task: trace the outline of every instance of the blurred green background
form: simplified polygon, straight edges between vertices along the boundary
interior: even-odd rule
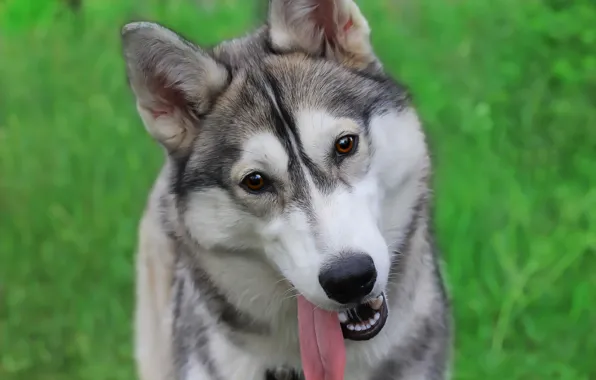
[[[373,29],[374,46],[390,72],[410,86],[429,133],[435,164],[436,228],[455,309],[457,331],[454,371],[455,379],[596,379],[596,90],[596,2],[592,0],[379,0],[359,2]],[[120,53],[119,30],[124,22],[143,19],[163,22],[205,45],[246,32],[262,20],[263,4],[247,0],[193,2],[189,0],[86,0],[76,13],[59,1],[0,0],[0,380],[131,379],[134,375],[131,340],[133,288],[133,256],[138,221],[148,189],[162,161],[162,153],[143,130],[126,83]]]

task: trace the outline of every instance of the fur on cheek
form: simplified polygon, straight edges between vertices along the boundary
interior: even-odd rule
[[[261,242],[255,231],[256,227],[254,218],[236,207],[234,203],[225,192],[218,189],[210,189],[192,195],[184,215],[184,222],[193,239],[202,246],[208,249],[219,247],[235,250],[240,249],[257,249],[261,247]]]

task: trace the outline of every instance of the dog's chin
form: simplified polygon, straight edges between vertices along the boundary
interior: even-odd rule
[[[339,322],[343,333],[344,339],[356,341],[364,341],[372,339],[378,335],[384,327],[389,315],[388,305],[384,293],[382,293],[376,297],[372,298],[366,302],[351,308],[345,308],[338,312]]]

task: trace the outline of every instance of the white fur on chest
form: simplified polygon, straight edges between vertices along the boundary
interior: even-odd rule
[[[282,365],[287,365],[294,368],[301,368],[301,363],[298,349],[298,342],[295,335],[289,341],[280,336],[256,337],[244,339],[245,347],[239,347],[232,343],[223,335],[215,333],[209,344],[209,350],[215,361],[222,377],[229,380],[262,380],[266,370]],[[397,318],[393,318],[387,322],[388,332],[378,336],[373,340],[366,342],[356,342],[346,341],[347,347],[347,363],[344,380],[368,380],[383,360],[388,358],[392,351],[392,347],[401,334],[403,328],[394,329],[398,324]],[[184,380],[202,380],[202,377],[189,377]],[[288,327],[293,333],[297,334],[296,328]],[[198,369],[189,373],[201,373]],[[291,346],[287,345],[291,340]]]

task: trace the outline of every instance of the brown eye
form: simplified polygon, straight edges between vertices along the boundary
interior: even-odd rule
[[[242,181],[242,185],[250,191],[254,192],[258,192],[264,189],[266,185],[266,181],[265,177],[261,174],[257,172],[253,172],[246,176]]]
[[[348,135],[340,138],[336,141],[335,146],[336,152],[341,155],[345,155],[350,153],[353,151],[357,144],[357,136],[352,135]]]

